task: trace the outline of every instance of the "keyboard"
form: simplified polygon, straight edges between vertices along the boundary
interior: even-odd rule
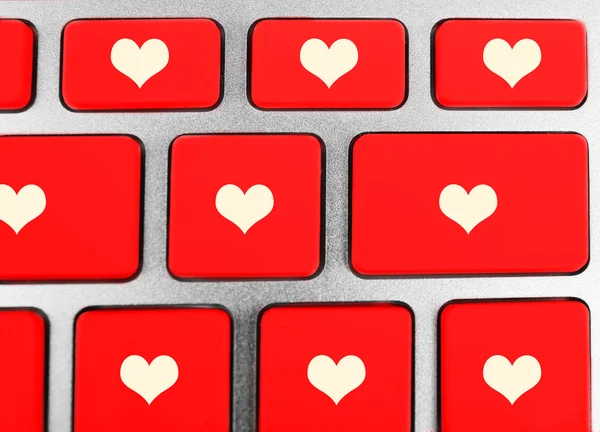
[[[591,432],[600,413],[595,375],[600,298],[595,292],[600,270],[596,260],[598,191],[595,148],[598,144],[600,7],[592,0],[466,3],[461,1],[382,1],[358,6],[353,1],[154,1],[105,2],[0,0],[0,343],[0,429],[4,432],[161,432],[165,431],[256,432]]]

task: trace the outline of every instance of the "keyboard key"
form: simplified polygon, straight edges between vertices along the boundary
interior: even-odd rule
[[[249,69],[250,100],[259,109],[396,109],[405,102],[407,95],[407,41],[406,30],[400,21],[389,19],[265,19],[255,23],[251,30],[249,39],[251,58]]]
[[[306,278],[314,275],[321,269],[323,189],[322,142],[313,135],[291,134],[287,135],[260,134],[256,135],[209,135],[183,136],[176,139],[171,150],[170,218],[169,229],[169,269],[175,277],[182,278]]]
[[[306,432],[388,431],[411,432],[413,409],[413,319],[411,310],[399,304],[377,303],[373,304],[322,305],[291,305],[270,307],[262,313],[259,326],[259,389],[258,432]]]
[[[35,34],[33,27],[24,21],[12,19],[0,19],[0,56],[3,65],[0,69],[0,111],[21,111],[25,109],[33,102],[34,80]]]
[[[457,19],[444,21],[437,26],[434,37],[435,50],[434,66],[435,97],[440,105],[447,108],[575,108],[583,104],[587,95],[587,52],[586,31],[583,23],[573,20],[508,20]]]
[[[588,151],[586,138],[574,133],[383,133],[362,135],[355,140],[352,153],[352,215],[351,264],[355,271],[364,276],[459,274],[492,274],[573,273],[584,269],[589,259],[588,176]]]
[[[214,21],[207,19],[114,19],[110,20],[78,20],[70,22],[65,28],[63,37],[62,96],[64,102],[71,110],[86,111],[171,110],[201,110],[214,108],[219,104],[222,94],[223,35],[221,27]]]
[[[0,309],[0,342],[3,353],[0,357],[0,420],[0,431],[5,432],[42,432],[46,430],[45,420],[46,390],[46,352],[47,326],[45,317],[39,311],[20,309]]]
[[[80,314],[76,322],[75,359],[74,432],[123,432],[140,431],[149,432],[182,431],[230,432],[231,364],[231,320],[227,311],[218,308],[190,307],[165,308],[89,309]]]
[[[140,266],[140,209],[142,150],[139,142],[130,136],[0,136],[0,254],[0,281],[122,280],[133,277]]]
[[[453,302],[443,308],[439,317],[440,345],[440,427],[443,432],[564,432],[590,432],[590,412],[591,408],[590,337],[589,309],[581,300],[561,300]]]

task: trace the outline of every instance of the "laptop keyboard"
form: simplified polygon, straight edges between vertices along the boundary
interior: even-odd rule
[[[600,8],[588,0],[470,5],[455,1],[432,4],[383,2],[359,8],[349,0],[336,4],[288,2],[207,3],[187,0],[174,4],[136,0],[127,4],[27,1],[0,2],[0,343],[0,431],[5,432],[197,431],[320,432],[591,432],[594,412],[592,370],[597,349],[591,317],[600,307],[595,288],[598,272],[593,253],[598,222],[595,171],[599,100],[596,96]]]

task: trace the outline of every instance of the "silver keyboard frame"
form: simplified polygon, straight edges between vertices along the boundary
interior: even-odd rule
[[[136,279],[125,283],[56,284],[0,284],[0,307],[36,306],[47,314],[50,324],[48,432],[72,431],[72,378],[74,317],[87,306],[134,305],[222,304],[232,312],[234,324],[233,411],[233,432],[255,431],[257,320],[260,310],[271,303],[306,302],[401,301],[409,305],[415,313],[415,432],[437,431],[437,317],[440,307],[449,300],[470,298],[579,297],[590,306],[592,317],[592,415],[596,430],[600,425],[600,375],[595,373],[600,360],[600,322],[594,318],[600,311],[600,266],[595,247],[600,245],[600,72],[600,3],[596,0],[379,0],[364,2],[353,0],[101,0],[91,1],[13,0],[0,2],[0,17],[27,19],[37,27],[38,41],[36,100],[27,112],[0,115],[0,134],[131,134],[141,139],[146,149],[143,236],[143,267]],[[591,254],[590,264],[582,274],[562,276],[405,278],[393,279],[359,279],[348,266],[348,163],[350,143],[355,136],[366,131],[570,131],[582,133],[589,141]],[[315,279],[292,281],[181,282],[171,277],[166,269],[167,205],[169,145],[178,135],[194,133],[306,132],[320,135],[326,146],[326,244],[323,270]],[[62,106],[59,94],[61,32],[68,21],[81,18],[133,18],[138,17],[210,17],[222,24],[225,34],[225,78],[223,103],[210,112],[95,113],[73,113]],[[263,17],[318,17],[397,18],[405,24],[409,35],[409,97],[401,109],[390,111],[322,111],[270,112],[253,109],[246,95],[247,36],[253,22]],[[431,31],[439,20],[458,17],[473,18],[569,18],[582,20],[588,28],[589,92],[586,103],[577,110],[512,111],[490,110],[454,111],[437,108],[431,93]]]

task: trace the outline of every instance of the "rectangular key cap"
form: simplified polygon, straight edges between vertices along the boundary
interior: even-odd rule
[[[225,309],[201,307],[88,309],[79,315],[76,323],[75,354],[74,432],[130,432],[135,431],[154,432],[179,431],[230,432],[231,365],[231,317]]]
[[[219,104],[222,94],[223,34],[219,24],[209,19],[114,19],[110,20],[78,20],[70,22],[64,29],[63,41],[62,98],[67,107],[73,110],[90,111],[168,110],[201,110],[214,108]]]
[[[400,107],[407,97],[406,30],[401,22],[391,19],[266,19],[256,22],[252,27],[249,38],[250,51],[249,80],[251,102],[260,109],[394,109]]]
[[[0,257],[0,280],[13,281],[100,280],[127,279],[135,275],[140,265],[140,209],[142,150],[139,142],[130,136],[0,136]]]
[[[34,82],[35,32],[31,25],[21,20],[7,19],[0,19],[0,57],[2,61],[2,67],[0,67],[0,111],[21,111],[27,108],[33,101]]]
[[[261,315],[259,323],[259,387],[258,432],[307,432],[390,431],[411,432],[413,412],[413,313],[402,304],[384,303],[373,304],[322,305],[289,305],[268,307]]]
[[[440,105],[447,108],[576,108],[583,103],[587,95],[587,52],[586,31],[583,23],[572,20],[509,20],[455,19],[441,22],[434,31],[434,71],[435,97]]]
[[[1,432],[44,432],[46,428],[45,421],[46,391],[46,353],[47,325],[45,316],[39,311],[22,309],[0,309],[0,343],[3,353],[0,357],[0,428]]]
[[[529,301],[487,301],[451,302],[442,309],[439,320],[439,362],[440,428],[445,432],[576,432],[590,432],[591,417],[590,316],[588,307],[580,300],[536,300]]]
[[[322,141],[313,135],[293,134],[257,134],[253,135],[211,135],[183,136],[176,139],[171,148],[170,220],[169,225],[169,269],[174,276],[181,278],[307,278],[313,276],[320,270],[322,261],[323,157]]]
[[[355,140],[352,152],[352,178],[351,265],[357,273],[367,276],[457,274],[575,273],[586,267],[589,258],[588,205],[588,146],[584,137],[571,133],[454,133],[383,133],[362,135]]]

